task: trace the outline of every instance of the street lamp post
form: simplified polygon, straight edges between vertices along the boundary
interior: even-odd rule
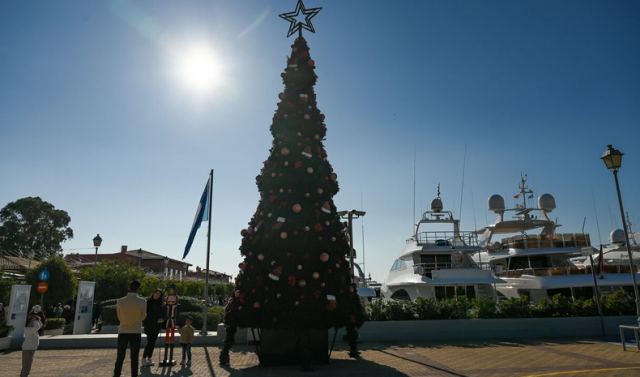
[[[634,268],[632,253],[630,246],[628,232],[619,183],[618,176],[618,171],[621,166],[623,153],[620,151],[612,147],[612,145],[608,145],[606,150],[601,157],[607,168],[612,171],[616,186],[617,195],[624,233],[625,239],[625,243],[628,255],[630,271],[635,296],[636,310],[638,325],[640,325],[640,296],[638,292],[638,287],[636,279],[636,272]]]
[[[352,223],[353,219],[356,219],[366,214],[366,212],[353,209],[349,211],[338,211],[337,214],[343,218],[346,218],[348,221],[349,241],[350,247],[350,256],[349,254],[350,262],[351,276],[353,280],[355,274],[354,269],[354,253],[353,238]]]
[[[98,233],[93,239],[93,244],[95,248],[94,273],[93,280],[95,283],[96,279],[97,266],[98,256],[97,258],[98,253],[98,249],[102,243],[102,239]]]

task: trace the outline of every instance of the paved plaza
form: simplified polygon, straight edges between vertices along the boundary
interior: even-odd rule
[[[625,352],[618,343],[591,340],[565,341],[550,340],[546,341],[528,341],[445,344],[410,344],[396,345],[371,343],[362,345],[362,358],[358,360],[348,358],[346,349],[340,348],[334,351],[330,364],[316,366],[312,372],[299,372],[296,366],[260,367],[252,348],[248,346],[237,347],[231,356],[231,366],[222,368],[217,363],[220,348],[215,346],[193,347],[193,362],[191,368],[184,368],[179,365],[171,369],[163,369],[158,367],[144,368],[141,376],[277,376],[414,376],[522,377],[527,376],[547,377],[574,376],[587,377],[640,376],[640,353],[632,347]],[[37,350],[31,377],[53,376],[77,377],[82,376],[111,376],[116,349],[66,349],[62,350]],[[7,377],[18,376],[22,354],[17,350],[0,355],[1,375]],[[127,357],[122,376],[129,376],[129,359]],[[178,349],[177,358],[181,357]]]

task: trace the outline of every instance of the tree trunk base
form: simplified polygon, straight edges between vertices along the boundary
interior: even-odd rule
[[[258,355],[261,366],[280,365],[298,365],[305,366],[311,363],[318,364],[327,364],[329,360],[328,349],[328,330],[324,329],[307,329],[301,332],[291,328],[280,328],[276,329],[261,329],[258,347]]]

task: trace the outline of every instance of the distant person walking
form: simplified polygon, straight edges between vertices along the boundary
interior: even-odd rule
[[[39,345],[39,330],[43,327],[44,321],[44,316],[41,308],[39,305],[35,305],[28,314],[24,331],[24,341],[22,345],[22,367],[20,377],[25,377],[29,376],[36,351]]]
[[[162,292],[160,289],[156,289],[147,300],[146,317],[143,323],[144,327],[144,331],[147,336],[147,343],[143,353],[143,361],[142,366],[153,366],[152,357],[158,335],[163,324],[162,311]]]
[[[181,365],[183,366],[191,364],[191,345],[193,341],[194,335],[194,329],[192,326],[192,318],[186,318],[184,327],[183,325],[179,330],[180,336],[180,341],[182,348],[182,358]]]
[[[118,299],[116,309],[118,319],[120,323],[118,332],[117,351],[117,356],[114,371],[114,377],[120,377],[127,347],[130,346],[131,368],[131,377],[138,377],[138,362],[141,339],[142,322],[146,316],[146,300],[136,295],[141,283],[135,280],[130,283],[128,296]]]

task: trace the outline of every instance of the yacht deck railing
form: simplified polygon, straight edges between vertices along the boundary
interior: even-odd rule
[[[425,232],[419,232],[416,236],[417,245],[424,245],[428,244],[440,247],[463,246],[478,246],[478,240],[477,235],[473,232],[464,232],[442,231],[429,231]]]
[[[589,234],[573,233],[571,234],[535,235],[521,235],[505,238],[499,242],[490,247],[490,251],[494,251],[508,249],[522,249],[545,248],[579,248],[591,246]]]

